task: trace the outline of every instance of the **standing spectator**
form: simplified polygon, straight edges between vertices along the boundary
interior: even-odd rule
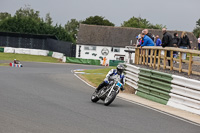
[[[162,42],[158,35],[156,35],[156,46],[161,46]]]
[[[146,35],[144,34],[146,33],[142,33],[141,36],[142,37],[144,41],[142,45],[141,43],[141,47],[146,46],[154,46],[154,43],[152,39]],[[150,58],[148,58],[148,63],[150,63]],[[150,51],[149,49],[148,55],[150,55]]]
[[[167,32],[165,27],[164,29],[163,27],[162,32],[163,32],[162,45],[161,43],[162,47],[172,47],[172,35]],[[167,51],[167,57],[170,57],[170,51]],[[170,60],[168,60],[168,64],[170,67]]]
[[[174,33],[173,43],[173,47],[178,47],[179,40],[178,33]],[[177,51],[173,51],[173,58],[177,58],[178,56],[178,52]],[[174,62],[175,64],[175,61]]]
[[[174,47],[178,47],[179,40],[180,40],[178,36],[178,33],[174,33],[173,44]]]
[[[182,34],[178,44],[179,48],[186,49],[188,49],[188,46],[191,50],[191,47],[189,39],[186,34],[186,32],[182,32]],[[185,61],[186,57],[186,53],[183,53],[182,55],[182,59],[184,59]]]
[[[200,36],[199,34],[198,43],[198,50],[200,50]]]
[[[152,34],[148,32],[148,29],[145,29],[141,32],[143,33],[149,37],[154,41],[154,38]]]

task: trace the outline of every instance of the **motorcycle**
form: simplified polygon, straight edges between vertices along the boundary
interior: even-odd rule
[[[96,93],[96,91],[92,94],[91,99],[91,101],[95,103],[100,100],[104,101],[104,105],[107,106],[111,104],[114,100],[119,92],[120,87],[121,89],[122,83],[118,80],[113,80],[115,81],[110,81],[109,85],[105,87],[104,87],[97,92],[99,93]]]

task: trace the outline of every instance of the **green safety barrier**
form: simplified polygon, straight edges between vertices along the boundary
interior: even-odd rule
[[[140,68],[139,79],[138,83],[138,87],[136,95],[137,95],[150,100],[163,104],[167,104],[168,100],[169,100],[170,96],[169,94],[171,89],[172,89],[171,84],[171,80],[173,79],[171,74],[169,74],[152,70],[147,69],[143,68]]]
[[[140,71],[139,75],[147,77],[156,79],[161,80],[167,82],[171,82],[172,78],[173,79],[171,74],[169,74],[165,73],[152,70],[141,68],[140,67]]]
[[[169,93],[170,92],[161,91],[163,90],[158,90],[157,88],[145,86],[140,84],[138,84],[138,89],[137,90],[144,93],[155,96],[156,97],[158,97],[162,99],[168,100],[170,98]]]
[[[100,60],[88,59],[84,59],[72,57],[66,57],[66,62],[69,63],[74,63],[81,64],[94,65],[100,65]]]
[[[156,97],[152,95],[149,95],[145,93],[138,91],[137,91],[136,95],[138,95],[139,96],[150,100],[153,101],[166,105],[168,101],[169,100],[166,100]]]
[[[157,88],[158,89],[164,90],[165,91],[170,92],[171,88],[172,90],[171,83],[167,83],[162,81],[160,81],[156,79],[148,78],[141,76],[139,76],[139,80],[138,83],[147,85],[153,87]]]
[[[4,52],[4,48],[0,47],[0,52]]]
[[[52,58],[53,52],[54,51],[49,51],[48,56],[51,56]]]
[[[116,66],[121,63],[124,63],[124,61],[114,60],[109,60],[109,66]]]

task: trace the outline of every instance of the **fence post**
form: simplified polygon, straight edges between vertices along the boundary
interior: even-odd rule
[[[137,64],[138,57],[139,55],[137,53],[138,49],[136,47],[135,52],[135,64]],[[129,54],[130,54],[130,53],[129,52]]]
[[[189,76],[192,72],[192,53],[190,53],[189,61],[188,74]]]
[[[149,49],[147,49],[145,50],[146,54],[146,58],[145,62],[146,60],[145,65],[148,65],[149,60],[148,62],[149,56],[148,58],[149,54]]]
[[[159,48],[158,59],[158,63],[157,70],[161,69],[160,68],[160,64],[161,54],[161,50]]]
[[[151,49],[150,60],[150,67],[152,67],[152,63],[153,59],[152,61],[153,55],[153,49]]]
[[[143,59],[143,63],[141,64],[145,65],[145,58],[146,50],[142,49]]]
[[[164,62],[163,69],[166,69],[166,64],[167,54],[167,50],[164,50]]]
[[[157,55],[157,49],[155,49],[154,54],[154,62],[153,67],[155,70],[156,65]]]
[[[179,73],[183,72],[182,71],[182,52],[180,52],[179,61]]]
[[[170,58],[170,69],[172,72],[173,68],[173,51],[171,49],[170,53],[171,51]]]
[[[143,53],[142,48],[138,51],[140,51],[139,58],[139,64],[142,64],[142,51]]]

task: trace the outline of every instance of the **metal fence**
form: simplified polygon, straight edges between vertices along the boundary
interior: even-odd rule
[[[14,33],[4,32],[0,32],[0,46],[10,47],[21,48],[39,49],[52,51],[59,52],[65,54],[65,56],[71,57],[75,57],[76,53],[76,46],[70,42],[59,41],[55,36],[47,35],[38,35],[26,34]]]

